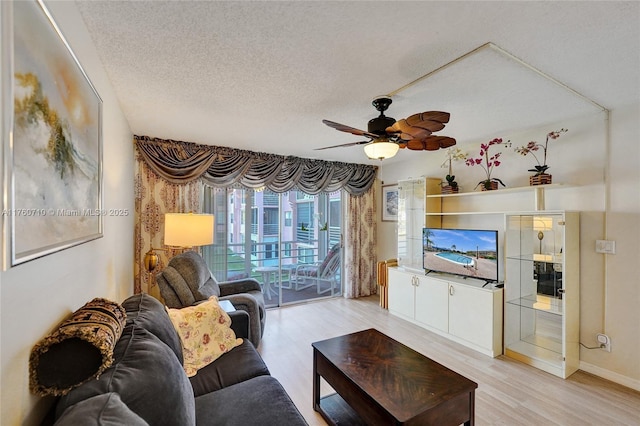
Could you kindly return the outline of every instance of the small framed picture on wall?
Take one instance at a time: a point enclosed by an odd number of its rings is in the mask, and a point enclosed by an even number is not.
[[[382,214],[381,221],[397,221],[398,215],[398,184],[393,184],[389,185],[382,185]]]

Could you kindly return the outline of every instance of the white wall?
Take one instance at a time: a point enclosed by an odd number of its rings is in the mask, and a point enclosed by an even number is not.
[[[494,136],[510,139],[515,146],[524,145],[530,140],[543,141],[547,132],[564,127],[570,131],[550,143],[548,164],[555,183],[563,183],[562,188],[546,191],[546,209],[581,211],[581,300],[580,341],[588,346],[596,346],[595,335],[604,332],[612,338],[612,352],[580,348],[581,369],[633,388],[640,390],[640,287],[636,268],[640,259],[640,167],[640,146],[639,103],[610,112],[610,150],[606,144],[607,134],[606,115],[601,113],[535,129],[529,129],[518,134]],[[411,177],[426,176],[444,178],[448,171],[440,167],[445,158],[444,151],[405,154],[403,162],[382,164],[379,177],[386,185]],[[512,210],[533,210],[531,195],[519,192],[465,197],[463,209],[476,208],[489,211]],[[525,171],[536,163],[529,157],[520,157],[512,149],[503,149],[502,165],[494,170],[493,176],[501,178],[509,187],[527,186],[529,174]],[[502,229],[504,219],[499,215],[446,217],[443,226]],[[381,260],[398,256],[392,243],[397,235],[395,223],[378,222],[378,255]],[[464,192],[470,191],[483,176],[479,168],[456,163],[453,171]],[[616,242],[616,255],[595,254],[595,239],[610,239]],[[475,155],[480,144],[486,139],[461,147]]]
[[[48,2],[47,6],[103,100],[103,207],[129,209],[129,217],[104,217],[104,237],[12,268],[0,274],[0,319],[1,329],[0,425],[39,424],[50,401],[30,394],[28,388],[28,359],[31,348],[66,316],[94,297],[103,297],[118,301],[133,293],[133,221],[134,193],[133,136],[119,106],[114,93],[74,2]]]

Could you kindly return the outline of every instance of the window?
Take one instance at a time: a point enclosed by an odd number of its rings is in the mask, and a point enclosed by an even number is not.
[[[313,203],[308,201],[297,202],[299,203],[296,206],[297,225],[296,234],[298,240],[306,242],[310,242],[314,239],[313,228]]]
[[[308,291],[297,291],[291,281],[292,273],[298,264],[322,262],[329,249],[340,240],[341,206],[341,193],[314,196],[295,191],[277,195],[268,191],[252,191],[236,189],[216,189],[206,188],[204,196],[204,212],[212,213],[218,218],[228,218],[216,224],[215,244],[201,248],[203,255],[214,277],[219,281],[224,281],[252,277],[263,283],[265,276],[259,269],[265,267],[280,267],[281,274],[271,275],[271,279],[282,280],[279,286],[271,281],[271,287],[278,290],[278,297],[265,300],[269,306],[276,306],[280,303],[291,303],[305,298],[326,297],[327,293],[318,294],[316,285],[307,285]],[[330,295],[341,294],[340,282],[336,292],[332,291]]]
[[[263,231],[264,235],[278,235],[279,221],[279,208],[264,207],[263,218]]]

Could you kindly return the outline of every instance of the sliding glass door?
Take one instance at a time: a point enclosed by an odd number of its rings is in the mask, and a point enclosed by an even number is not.
[[[257,279],[261,283],[266,304],[271,307],[300,302],[323,297],[342,295],[342,255],[341,244],[342,202],[340,193],[311,195],[296,191],[280,194],[267,191],[250,191],[239,189],[217,189],[206,187],[204,197],[205,212],[213,213],[215,217],[215,237],[213,246],[203,247],[203,255],[216,279],[220,281],[235,280],[250,277]]]

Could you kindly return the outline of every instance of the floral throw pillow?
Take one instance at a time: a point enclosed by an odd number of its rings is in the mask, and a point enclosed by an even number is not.
[[[166,308],[170,318],[179,335],[182,345],[184,361],[184,369],[188,377],[194,376],[198,370],[209,364],[225,353],[242,343],[242,339],[236,337],[234,331],[230,328],[231,320],[227,313],[220,307],[216,296],[212,296],[206,301],[200,304],[180,309]]]

